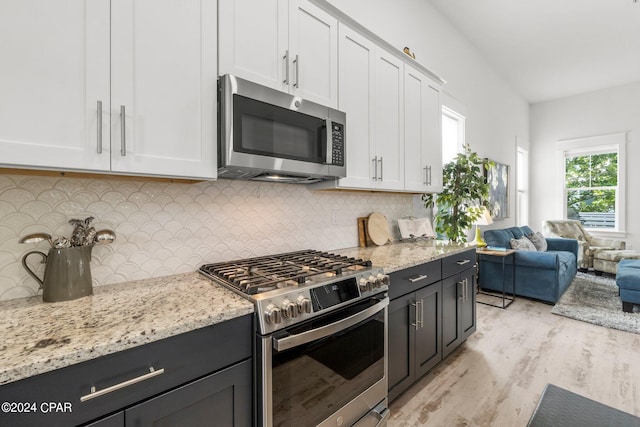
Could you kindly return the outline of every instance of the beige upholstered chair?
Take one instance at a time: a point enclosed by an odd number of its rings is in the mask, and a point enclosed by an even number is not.
[[[591,235],[586,231],[578,220],[548,220],[543,222],[542,231],[546,237],[551,237],[572,238],[578,240],[579,249],[578,252],[578,268],[582,270],[593,268],[593,255],[596,250],[604,249],[608,250],[619,249],[625,249],[626,245],[625,241],[611,239],[599,238]]]

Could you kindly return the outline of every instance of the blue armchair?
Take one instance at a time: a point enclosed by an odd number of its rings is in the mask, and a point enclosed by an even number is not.
[[[518,250],[514,257],[508,257],[505,261],[505,290],[511,294],[513,287],[513,265],[515,261],[515,294],[551,303],[557,302],[574,278],[577,271],[578,242],[574,239],[554,238],[546,238],[548,248],[546,252]],[[480,254],[479,281],[480,288],[496,291],[502,291],[502,258],[488,255]],[[510,240],[530,235],[533,231],[527,226],[484,231],[484,238],[488,245],[511,248]]]

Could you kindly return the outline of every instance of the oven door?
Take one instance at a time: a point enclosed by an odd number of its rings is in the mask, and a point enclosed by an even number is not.
[[[323,316],[265,337],[257,337],[262,360],[260,395],[256,401],[263,403],[259,411],[264,426],[350,426],[361,419],[371,418],[371,413],[382,414],[379,425],[384,425],[387,413],[387,308],[389,301],[385,294],[340,309]]]

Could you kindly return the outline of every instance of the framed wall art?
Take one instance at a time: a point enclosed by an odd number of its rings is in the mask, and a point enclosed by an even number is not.
[[[509,165],[494,162],[494,166],[490,166],[488,170],[485,170],[485,174],[486,180],[489,185],[489,198],[490,210],[492,214],[492,219],[497,220],[504,219],[509,217],[509,190],[508,186],[509,182]]]

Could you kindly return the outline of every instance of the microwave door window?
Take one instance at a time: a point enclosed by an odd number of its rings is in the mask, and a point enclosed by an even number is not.
[[[316,163],[323,163],[324,141],[322,134],[326,132],[324,121],[304,114],[236,95],[234,99],[235,120],[234,127],[234,150],[238,152]]]

